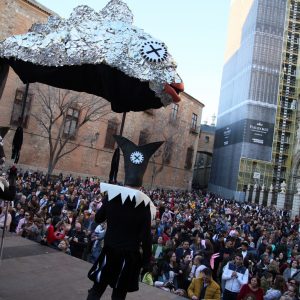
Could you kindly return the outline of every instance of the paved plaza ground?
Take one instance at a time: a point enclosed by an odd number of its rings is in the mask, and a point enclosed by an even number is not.
[[[91,287],[91,282],[86,276],[91,264],[47,247],[14,235],[9,235],[5,237],[4,246],[3,259],[0,263],[0,300],[86,300],[87,291]],[[144,284],[140,284],[140,291],[128,294],[127,300],[134,300],[138,299],[149,300],[158,300],[162,299],[179,300],[184,298],[175,295]],[[111,291],[109,288],[102,299],[110,299]]]

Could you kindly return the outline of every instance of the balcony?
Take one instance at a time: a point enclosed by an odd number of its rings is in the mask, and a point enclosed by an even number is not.
[[[191,125],[190,128],[190,133],[195,134],[199,134],[200,132],[200,126],[195,126]]]

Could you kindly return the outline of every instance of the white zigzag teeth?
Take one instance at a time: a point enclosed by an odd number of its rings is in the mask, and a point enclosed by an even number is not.
[[[109,193],[108,194],[108,199],[109,201],[116,197],[116,196],[121,195],[121,200],[123,205],[128,197],[129,197],[132,202],[134,197],[135,197],[136,204],[135,207],[138,207],[143,201],[145,206],[150,205],[151,216],[154,221],[156,214],[156,207],[148,196],[142,192],[141,191],[126,187],[115,185],[104,183],[100,183],[100,189],[102,193],[105,192]]]

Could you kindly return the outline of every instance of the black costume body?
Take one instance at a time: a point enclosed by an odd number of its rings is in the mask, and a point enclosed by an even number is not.
[[[114,136],[124,155],[125,177],[125,185],[130,187],[124,187],[116,185],[104,183],[99,184],[101,192],[107,192],[106,197],[102,201],[103,204],[95,216],[95,222],[100,223],[107,221],[107,228],[104,240],[104,247],[97,261],[89,272],[88,277],[94,282],[94,286],[89,290],[89,294],[87,300],[96,300],[100,299],[108,284],[113,288],[112,299],[125,299],[127,292],[133,292],[139,290],[139,278],[141,267],[150,264],[152,246],[151,227],[151,219],[154,219],[156,214],[156,208],[149,197],[138,189],[142,184],[142,179],[151,155],[161,146],[163,142],[156,142],[144,145],[138,146],[122,136]]]
[[[4,186],[4,191],[3,191],[0,186],[0,200],[11,201],[13,201],[15,197],[16,193],[16,187],[14,186]]]
[[[126,196],[126,201],[123,196],[124,203],[123,204],[121,195],[118,195],[110,200],[107,196],[102,200],[103,204],[96,214],[95,219],[96,223],[101,223],[107,220],[107,229],[104,241],[104,246],[98,260],[89,273],[89,278],[94,280],[95,284],[103,282],[109,285],[113,288],[127,292],[137,291],[141,267],[150,262],[151,254],[151,220],[150,205],[145,205],[142,201],[136,208],[136,201],[135,197]],[[139,249],[142,248],[142,253]]]

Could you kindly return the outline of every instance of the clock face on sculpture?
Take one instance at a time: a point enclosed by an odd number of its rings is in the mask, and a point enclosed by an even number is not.
[[[130,155],[130,159],[132,163],[137,164],[141,164],[144,160],[144,156],[141,152],[137,151],[135,151]]]
[[[167,56],[167,49],[165,45],[163,43],[151,40],[144,43],[140,50],[143,57],[145,59],[150,62],[161,62],[166,60]]]

